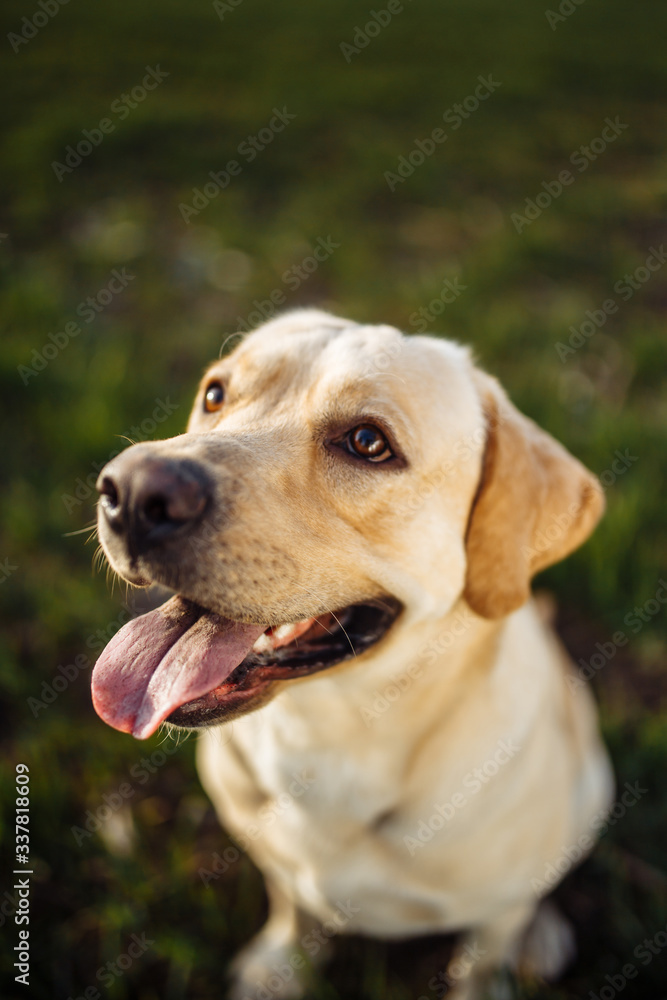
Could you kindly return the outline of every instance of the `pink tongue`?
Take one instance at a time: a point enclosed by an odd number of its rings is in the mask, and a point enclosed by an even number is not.
[[[107,645],[95,665],[92,680],[93,705],[100,717],[113,727],[141,739],[148,738],[174,709],[209,692],[224,682],[245,657],[267,626],[238,623],[211,613],[205,613],[177,595],[158,609],[128,622]]]

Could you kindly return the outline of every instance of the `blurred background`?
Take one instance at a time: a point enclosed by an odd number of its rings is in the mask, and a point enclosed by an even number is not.
[[[28,763],[32,785],[32,971],[29,989],[13,982],[12,855],[2,870],[3,997],[81,997],[209,1000],[222,994],[222,975],[230,956],[261,926],[266,906],[261,877],[247,857],[235,855],[221,830],[194,774],[193,743],[136,742],[102,724],[90,706],[90,669],[100,648],[129,615],[126,593],[91,568],[96,542],[82,532],[94,519],[96,470],[127,442],[174,435],[184,428],[198,376],[231,334],[285,308],[314,304],[356,319],[451,336],[472,346],[481,364],[499,376],[517,404],[601,476],[609,503],[606,518],[584,549],[537,580],[559,603],[559,631],[596,689],[620,784],[639,782],[640,799],[611,825],[591,859],[565,880],[557,895],[578,929],[579,957],[559,985],[529,992],[508,979],[508,996],[608,998],[624,965],[637,967],[624,997],[667,997],[667,952],[659,954],[667,922],[667,764],[664,498],[666,483],[667,136],[665,113],[667,7],[647,0],[562,0],[550,8],[523,0],[424,0],[369,7],[346,0],[114,3],[5,0],[3,11],[3,152],[0,170],[1,388],[6,420],[2,441],[0,600],[6,625],[2,646],[3,843],[13,843],[13,766]],[[443,944],[436,939],[397,945],[343,938],[329,969],[312,983],[313,998],[432,999],[442,993]],[[142,942],[127,968],[107,971],[132,945],[134,934]]]

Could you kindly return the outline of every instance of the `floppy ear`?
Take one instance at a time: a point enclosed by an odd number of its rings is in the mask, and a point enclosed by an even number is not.
[[[515,408],[495,379],[476,369],[474,378],[482,399],[487,425],[487,439],[481,479],[471,512],[466,536],[467,572],[464,595],[472,610],[485,618],[499,618],[517,609],[530,597],[530,579],[538,571],[562,559],[575,549],[589,536],[604,511],[604,497],[598,480],[558,442]]]

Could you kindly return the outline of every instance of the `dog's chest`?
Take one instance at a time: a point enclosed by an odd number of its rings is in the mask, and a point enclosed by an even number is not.
[[[364,752],[347,752],[344,743],[329,746],[321,740],[305,754],[298,731],[287,738],[258,714],[254,726],[237,726],[222,754],[234,771],[234,782],[227,781],[224,795],[214,796],[224,821],[238,840],[242,839],[259,866],[288,888],[301,907],[323,920],[332,919],[343,903],[354,910],[345,929],[349,931],[382,932],[386,926],[412,928],[416,912],[425,932],[442,923],[446,894],[424,885],[406,863],[400,819],[394,811],[399,780],[385,749],[375,748],[369,743]]]
[[[317,831],[317,839],[321,844],[335,827],[337,838],[346,826],[350,835],[356,827],[367,827],[391,807],[396,795],[397,775],[385,748],[371,742],[361,749],[357,746],[346,748],[345,738],[339,739],[335,727],[327,732],[323,722],[318,740],[313,740],[311,723],[301,726],[297,720],[258,713],[246,720],[250,725],[236,726],[233,739],[234,747],[255,799],[263,798],[265,808],[257,811],[260,825],[268,819],[270,823],[303,833],[303,827]]]
[[[410,859],[403,839],[412,832],[425,806],[404,803],[406,762],[380,741],[375,748],[370,741],[348,753],[344,743],[328,745],[322,738],[305,752],[298,729],[286,735],[275,721],[259,713],[235,723],[232,739],[216,752],[217,789],[205,781],[226,825],[238,841],[244,845],[261,869],[284,886],[303,909],[323,920],[333,919],[342,904],[358,908],[344,928],[348,931],[371,933],[428,933],[436,928],[453,927],[461,912],[467,913],[455,886],[448,887],[447,873],[431,871],[420,854]],[[458,853],[451,863],[458,867]]]

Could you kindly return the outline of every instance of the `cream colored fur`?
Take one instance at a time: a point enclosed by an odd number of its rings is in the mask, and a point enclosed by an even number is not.
[[[236,490],[232,514],[208,538],[199,576],[190,574],[187,595],[223,614],[248,620],[292,621],[386,593],[402,602],[403,614],[381,642],[361,656],[317,675],[274,685],[271,699],[258,710],[201,735],[198,770],[223,824],[243,843],[266,877],[271,904],[269,923],[236,963],[235,997],[249,997],[301,952],[325,953],[311,944],[335,931],[392,938],[453,930],[465,934],[450,975],[458,998],[481,997],[497,967],[508,961],[534,975],[556,974],[571,954],[569,929],[552,907],[538,909],[546,871],[610,803],[612,781],[589,692],[568,685],[569,660],[530,596],[530,577],[583,543],[602,512],[602,496],[594,478],[563,448],[514,408],[496,381],[476,368],[466,349],[451,342],[402,334],[390,327],[362,326],[309,309],[267,323],[206,374],[229,379],[228,405],[212,419],[196,405],[186,436],[159,445],[177,454],[198,455],[220,446],[220,482]],[[323,445],[327,426],[372,417],[390,425],[407,460],[400,470],[356,466],[334,458]],[[300,996],[302,972],[295,971],[271,996]]]

